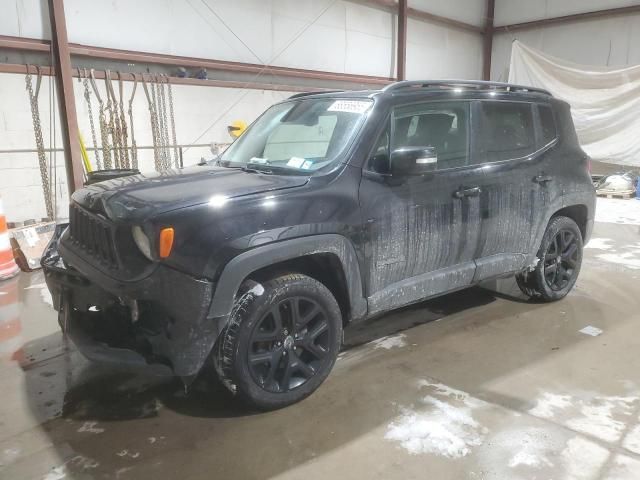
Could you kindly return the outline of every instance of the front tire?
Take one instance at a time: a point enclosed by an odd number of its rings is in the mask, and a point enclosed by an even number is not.
[[[580,271],[583,254],[583,241],[581,232],[575,221],[567,217],[560,216],[552,218],[546,230],[539,250],[537,254],[538,262],[532,271],[521,273],[516,276],[516,281],[522,292],[532,298],[545,302],[557,301],[565,297],[573,288],[577,280]]]
[[[218,372],[222,380],[241,400],[261,410],[278,409],[300,401],[315,391],[326,378],[333,367],[340,348],[342,336],[342,319],[340,309],[333,295],[323,284],[312,278],[301,274],[288,274],[261,283],[248,281],[242,287],[234,305],[228,325],[219,342],[214,357]]]

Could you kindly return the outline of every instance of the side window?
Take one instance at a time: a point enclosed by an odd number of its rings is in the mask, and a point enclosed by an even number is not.
[[[392,150],[402,147],[434,147],[438,158],[437,165],[437,170],[466,166],[468,162],[468,140],[469,102],[437,102],[401,107],[396,109],[393,116],[394,128],[391,142]]]
[[[390,155],[389,151],[390,141],[390,126],[388,125],[381,134],[377,141],[369,162],[368,169],[374,172],[382,174],[386,174],[390,173]]]
[[[552,109],[550,106],[544,105],[538,105],[538,111],[540,120],[541,128],[540,130],[542,135],[540,147],[544,146],[551,142],[557,137],[556,126]]]
[[[479,101],[480,118],[478,124],[477,138],[478,152],[476,163],[487,163],[524,157],[536,151],[535,138],[535,132],[532,111],[532,105],[528,103]]]

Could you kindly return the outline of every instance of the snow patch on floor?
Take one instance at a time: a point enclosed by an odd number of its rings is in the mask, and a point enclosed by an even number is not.
[[[629,268],[634,269],[640,269],[640,250],[636,251],[631,251],[620,253],[611,253],[596,255],[596,258],[611,263],[622,265]]]
[[[483,407],[486,403],[470,396],[465,392],[456,390],[439,383],[432,383],[428,381],[420,381],[418,387],[430,390],[430,394],[420,399],[418,408],[402,408],[401,415],[388,426],[385,439],[397,442],[412,455],[425,454],[432,454],[454,459],[463,457],[469,454],[473,447],[481,445],[488,430],[477,422],[473,416],[474,410]]]
[[[62,465],[64,466],[55,467],[50,470],[47,474],[42,477],[42,480],[60,480],[66,478],[66,466]]]
[[[562,395],[546,392],[537,399],[535,407],[529,410],[528,413],[539,418],[552,419],[575,431],[612,443],[619,441],[625,431],[628,421],[633,414],[640,401],[640,396],[602,396],[586,395],[580,396]],[[635,438],[631,438],[630,444],[634,443]]]
[[[53,302],[52,297],[48,289],[46,287],[42,289],[41,288],[40,293],[43,302],[53,307]]]
[[[484,445],[478,450],[478,455],[483,471],[492,473],[491,478],[497,480],[514,480],[540,478],[551,478],[550,475],[545,475],[548,469],[552,469],[557,461],[558,453],[566,446],[566,439],[560,431],[544,427],[530,426],[517,427],[518,421],[509,423],[510,427],[486,438]]]
[[[613,461],[613,465],[606,476],[606,480],[638,480],[640,477],[640,461],[625,455],[617,455]]]
[[[567,445],[561,454],[563,458],[563,462],[565,473],[565,478],[573,480],[591,480],[599,478],[599,473],[609,456],[609,451],[595,443],[577,436],[568,440]]]
[[[593,402],[582,405],[580,409],[580,415],[570,419],[565,423],[568,427],[576,431],[587,434],[611,443],[618,441],[622,435],[626,427],[626,423],[614,418],[622,416],[631,415],[633,411],[633,404],[638,401],[638,397],[596,397]]]
[[[97,434],[105,432],[104,428],[102,428],[96,427],[97,423],[98,422],[92,421],[94,422],[84,422],[84,424],[76,431],[79,433],[85,433],[83,432]]]
[[[370,342],[373,345],[374,349],[384,349],[389,350],[393,348],[401,348],[407,346],[406,338],[406,334],[398,334],[396,335],[383,337]]]
[[[541,397],[538,399],[535,407],[529,410],[529,413],[534,416],[541,418],[553,418],[557,410],[562,410],[571,406],[572,404],[572,398],[568,395],[560,395],[549,392],[544,392]]]
[[[45,282],[42,283],[33,284],[29,286],[24,288],[26,290],[39,289],[40,294],[43,302],[53,307],[53,303],[51,295]]]
[[[612,249],[614,241],[608,238],[592,238],[584,247],[585,249],[589,249],[608,250]]]
[[[640,423],[631,429],[626,435],[624,439],[622,444],[624,448],[632,452],[640,455]]]
[[[597,222],[623,224],[640,225],[640,201],[634,199],[630,200],[601,198],[598,198],[596,207],[595,220]]]

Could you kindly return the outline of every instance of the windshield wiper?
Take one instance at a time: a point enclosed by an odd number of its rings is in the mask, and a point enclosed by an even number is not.
[[[243,166],[245,167],[240,167],[240,169],[245,172],[254,173],[256,173],[273,174],[273,171],[270,169],[265,169],[265,170],[258,168]]]

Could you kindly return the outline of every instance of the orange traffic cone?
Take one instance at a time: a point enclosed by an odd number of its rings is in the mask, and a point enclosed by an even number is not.
[[[0,360],[4,360],[14,358],[16,353],[20,351],[22,343],[21,334],[20,308],[19,293],[19,277],[5,281],[0,284]]]
[[[0,280],[8,279],[14,276],[19,272],[19,268],[14,259],[13,252],[10,242],[8,230],[1,197],[0,198]]]

